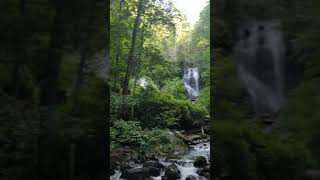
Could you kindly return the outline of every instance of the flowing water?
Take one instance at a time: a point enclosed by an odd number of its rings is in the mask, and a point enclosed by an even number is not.
[[[281,22],[277,20],[271,20],[264,22],[257,22],[253,21],[248,23],[241,24],[238,28],[238,37],[239,39],[234,48],[234,55],[237,65],[239,77],[243,82],[251,98],[254,109],[257,114],[267,114],[277,112],[281,107],[284,96],[283,97],[284,84],[283,80],[284,74],[284,69],[283,65],[284,61],[284,43],[281,28]]]
[[[181,179],[179,180],[185,180],[188,176],[192,175],[198,179],[199,180],[207,180],[206,178],[197,174],[198,167],[197,169],[193,164],[195,159],[198,156],[202,156],[206,157],[206,158],[209,163],[210,155],[210,141],[206,141],[208,142],[203,142],[193,145],[189,145],[189,150],[185,155],[180,158],[182,159],[176,159],[166,160],[166,158],[159,158],[159,162],[163,164],[163,165],[167,167],[168,166],[172,163],[176,164],[181,173]],[[120,171],[116,171],[114,175],[110,177],[110,180],[123,180],[123,179],[119,177],[121,176],[121,172]],[[152,177],[153,180],[161,180],[161,176],[165,175],[164,174],[164,171],[162,171],[160,176],[156,177]],[[140,164],[136,164],[135,167],[138,168],[143,166]]]
[[[196,68],[188,68],[185,72],[183,77],[185,89],[186,89],[188,97],[193,98],[197,97],[199,94],[199,76],[198,69]]]

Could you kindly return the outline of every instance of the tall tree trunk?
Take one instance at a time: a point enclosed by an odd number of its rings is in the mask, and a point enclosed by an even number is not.
[[[118,37],[117,46],[117,52],[115,65],[114,76],[114,81],[113,88],[116,89],[117,83],[119,79],[118,73],[119,69],[119,60],[121,56],[122,51],[121,50],[121,40],[120,36],[116,36]],[[119,25],[122,19],[122,5],[124,1],[125,0],[121,0],[120,3],[119,12],[118,23]]]
[[[131,74],[132,68],[134,65],[134,57],[136,40],[137,32],[138,29],[140,24],[141,16],[143,12],[144,6],[144,0],[139,0],[138,3],[137,15],[135,19],[134,26],[132,34],[132,38],[130,50],[128,56],[128,58],[126,72],[123,87],[123,94],[125,95],[129,94],[129,82]]]
[[[134,79],[135,77],[134,83],[133,94],[135,94],[137,83],[139,77],[138,74],[140,70],[141,64],[141,57],[143,48],[144,40],[144,28],[142,28],[141,31],[141,36],[139,50],[138,55],[137,62],[135,70]]]
[[[57,0],[55,4],[56,13],[54,17],[53,24],[51,31],[51,39],[50,46],[48,50],[48,55],[46,65],[43,82],[42,81],[41,105],[50,105],[58,103],[58,80],[59,70],[61,62],[62,56],[62,51],[64,42],[64,38],[66,30],[66,24],[65,20],[64,13],[63,1]]]
[[[135,68],[134,77],[134,86],[132,94],[134,95],[136,90],[138,78],[138,74],[140,70],[141,65],[140,64],[141,60],[141,56],[143,48],[144,40],[144,28],[142,28],[141,31],[141,36],[139,49],[138,56]],[[134,104],[131,109],[131,119],[133,119],[134,113]]]

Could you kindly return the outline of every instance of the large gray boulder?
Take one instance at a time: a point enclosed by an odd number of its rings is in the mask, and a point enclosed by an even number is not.
[[[171,164],[166,168],[165,173],[165,175],[161,178],[164,180],[177,180],[181,178],[181,173],[177,166],[175,164]]]
[[[150,179],[150,176],[159,176],[161,172],[162,171],[158,168],[154,167],[143,167],[141,168],[135,168],[126,170],[122,173],[121,178],[124,178],[128,180],[143,180]]]

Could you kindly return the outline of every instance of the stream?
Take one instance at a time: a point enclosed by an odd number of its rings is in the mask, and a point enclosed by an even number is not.
[[[176,165],[179,170],[181,174],[181,176],[180,180],[187,180],[188,176],[190,180],[206,180],[208,179],[200,175],[196,172],[200,169],[196,167],[195,168],[194,163],[195,159],[199,156],[202,156],[206,158],[208,163],[209,162],[210,156],[210,140],[206,140],[208,141],[203,141],[193,145],[189,145],[189,149],[186,153],[186,154],[181,157],[181,159],[167,159],[162,157],[158,157],[160,163],[167,167],[172,163]],[[114,175],[110,177],[110,180],[125,180],[121,178],[120,178],[122,173],[120,171],[116,171]],[[160,176],[155,177],[151,176],[151,179],[156,180],[162,180],[165,173],[162,169]],[[141,168],[143,164],[137,164],[136,163],[135,168]],[[192,178],[189,177],[192,176]]]

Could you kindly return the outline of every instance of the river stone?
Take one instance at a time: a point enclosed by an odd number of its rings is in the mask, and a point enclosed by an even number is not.
[[[125,170],[122,174],[120,178],[124,178],[128,180],[145,180],[150,178],[150,172],[149,168],[135,168],[133,169]]]
[[[207,165],[207,161],[205,157],[203,156],[198,156],[195,161],[194,164],[195,167],[205,167]]]
[[[161,170],[160,168],[154,167],[147,167],[149,172],[149,175],[152,176],[160,176]]]
[[[187,180],[198,180],[198,178],[193,175],[189,175],[186,179]]]
[[[166,168],[164,177],[161,179],[168,180],[176,180],[181,178],[181,173],[177,166],[175,164],[171,164]]]
[[[207,178],[211,177],[210,176],[210,166],[209,165],[203,168],[198,170],[197,172],[198,174]]]
[[[144,167],[155,167],[161,169],[165,168],[165,166],[159,162],[153,161],[148,161],[144,163],[143,166]]]

